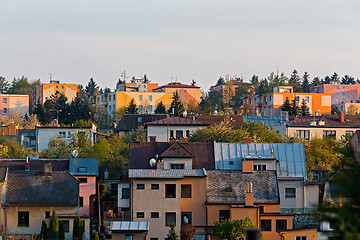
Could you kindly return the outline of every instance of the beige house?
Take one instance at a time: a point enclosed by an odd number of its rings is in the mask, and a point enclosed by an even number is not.
[[[332,137],[338,140],[340,140],[344,135],[348,134],[353,135],[355,131],[360,129],[360,115],[346,115],[342,112],[337,115],[325,115],[313,117],[314,116],[299,116],[292,120],[290,126],[287,126],[287,137],[296,137],[304,139],[309,140],[315,137],[320,138],[325,138]]]

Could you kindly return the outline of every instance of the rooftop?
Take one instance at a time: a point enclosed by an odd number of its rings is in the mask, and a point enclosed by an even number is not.
[[[73,175],[88,175],[97,176],[98,174],[98,159],[90,158],[70,158],[69,161],[69,172]]]
[[[166,118],[159,120],[147,123],[146,122],[146,126],[151,126],[166,125],[166,126],[170,125],[174,125],[179,126],[179,125],[196,126],[208,126],[208,124],[190,119],[181,117],[169,117],[171,118]]]
[[[348,127],[356,128],[360,127],[360,116],[358,115],[345,115],[344,118],[345,116],[344,122],[340,122],[338,115],[324,115],[320,116],[316,116],[315,119],[316,124],[312,125],[309,123],[314,122],[314,116],[298,116],[293,120],[291,122],[292,126],[295,127],[315,127],[322,128],[327,127],[338,128],[345,127],[350,128]],[[323,122],[320,125],[319,122]]]
[[[275,117],[257,116],[243,116],[244,121],[257,122],[259,122],[269,127],[277,126],[281,125],[285,125],[285,124],[289,126],[290,125],[291,127],[291,122],[288,120],[287,120],[285,116],[281,117]]]
[[[129,178],[133,178],[137,179],[142,178],[149,178],[170,179],[181,179],[185,177],[205,177],[206,175],[206,170],[204,169],[193,169],[189,170],[181,169],[129,169]]]
[[[196,86],[195,86],[184,84],[177,82],[171,82],[173,83],[169,83],[169,84],[158,87],[157,89],[166,88],[195,88],[200,89],[200,87]],[[154,90],[156,90],[155,88]]]
[[[140,126],[146,123],[155,121],[166,118],[168,114],[124,114],[117,125],[115,130],[118,131],[128,131],[135,130]]]
[[[159,156],[163,158],[165,157],[186,158],[192,158],[195,156],[189,152],[183,145],[178,142],[175,142],[175,143],[163,153]]]

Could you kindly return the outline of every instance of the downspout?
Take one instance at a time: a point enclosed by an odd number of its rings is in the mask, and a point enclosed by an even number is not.
[[[303,202],[304,200],[303,205],[303,210],[305,213],[306,205],[306,182],[304,182],[303,191]]]
[[[133,183],[131,179],[130,181],[130,187],[131,191],[130,202],[130,221],[133,221]]]
[[[208,208],[206,205],[205,218],[206,232],[207,235],[208,233]]]

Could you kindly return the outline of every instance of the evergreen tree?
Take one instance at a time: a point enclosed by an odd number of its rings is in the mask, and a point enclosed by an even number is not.
[[[306,101],[305,100],[304,98],[302,101],[302,103],[300,109],[301,115],[304,116],[308,116],[310,115],[309,108],[307,105]]]
[[[281,107],[279,108],[283,111],[286,111],[290,112],[291,109],[291,105],[289,100],[287,96],[285,100],[285,101]]]
[[[215,91],[213,91],[209,93],[208,92],[208,97],[207,97],[210,101],[213,107],[222,107],[223,104],[222,103],[223,96],[222,92],[214,90]]]
[[[150,83],[151,82],[150,79],[149,80],[146,74],[145,74],[143,78],[143,83]]]
[[[260,94],[270,92],[270,87],[267,79],[264,79],[260,81],[258,89],[256,90],[256,94]]]
[[[302,86],[302,91],[306,93],[308,93],[310,89],[309,77],[310,75],[305,71],[303,76],[302,79],[303,77]]]
[[[207,115],[210,114],[211,110],[212,103],[211,102],[209,99],[210,98],[202,98],[199,104],[199,106],[201,114]]]
[[[63,221],[59,221],[59,240],[65,240],[65,232],[64,225]]]
[[[78,94],[77,92],[76,96],[71,103],[69,107],[68,116],[69,120],[69,124],[73,123],[78,120],[92,120],[94,115],[92,112],[89,100],[87,99],[89,98],[82,99],[79,92]]]
[[[166,109],[162,101],[159,103],[158,103],[154,112],[156,114],[166,114]]]
[[[51,218],[49,227],[48,238],[52,240],[58,240],[59,238],[59,223],[57,215],[56,217],[56,212],[57,211],[53,210],[53,213]]]
[[[179,240],[179,236],[177,232],[175,231],[175,227],[176,227],[174,223],[170,225],[170,229],[168,235],[167,234],[168,240]]]
[[[312,86],[317,86],[322,84],[320,78],[319,77],[315,77],[312,82],[311,85]]]
[[[327,76],[324,78],[324,84],[330,84],[332,80],[331,77]]]
[[[138,108],[136,104],[134,99],[132,98],[126,109],[126,114],[138,114]]]
[[[47,230],[47,226],[46,221],[42,221],[40,236],[40,240],[47,240],[48,238]]]
[[[192,78],[191,86],[197,86],[197,82],[193,79]]]
[[[79,216],[77,215],[74,220],[73,231],[73,240],[82,240],[84,239],[83,224],[83,223]]]
[[[300,111],[300,109],[297,105],[297,102],[296,97],[294,97],[291,103],[291,108],[289,112],[289,116],[290,115],[296,116],[299,115]]]
[[[5,77],[0,76],[0,93],[4,94],[7,93],[8,93],[10,85],[6,79],[5,78]]]
[[[175,91],[172,97],[173,101],[172,100],[171,106],[168,111],[168,113],[174,116],[182,116],[183,113],[185,109],[184,110],[184,106],[180,99],[180,97],[177,91]]]
[[[331,77],[331,81],[334,83],[338,83],[340,80],[338,75],[335,71]]]
[[[225,82],[224,78],[220,77],[217,82],[216,85],[216,86],[220,85],[224,85],[225,83]]]
[[[346,75],[342,78],[341,83],[342,84],[354,84],[356,83],[354,77],[353,77]]]
[[[300,76],[298,74],[297,70],[293,70],[293,71],[289,80],[289,85],[293,87],[294,92],[301,92],[302,90],[301,82],[300,80]]]
[[[96,83],[93,79],[92,77],[89,82],[85,88],[85,91],[89,99],[90,98],[93,96],[94,96],[95,89],[97,88],[97,84]]]

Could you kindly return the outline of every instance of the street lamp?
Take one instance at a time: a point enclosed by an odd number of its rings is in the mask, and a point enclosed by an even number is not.
[[[63,111],[61,110],[52,109],[49,111],[56,111],[57,115],[56,121],[57,119],[57,125],[59,121],[58,120],[58,113]]]

